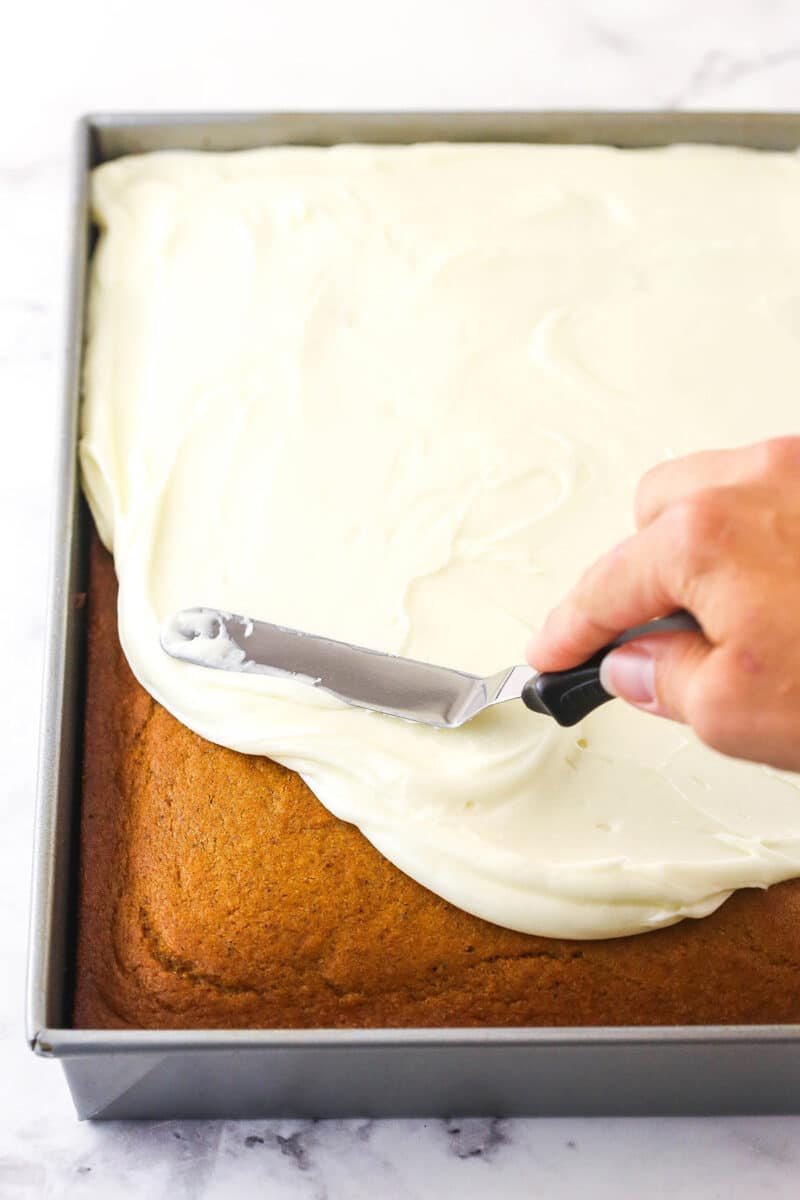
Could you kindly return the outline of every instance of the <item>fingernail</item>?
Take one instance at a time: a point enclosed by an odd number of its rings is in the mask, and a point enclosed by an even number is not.
[[[605,657],[600,668],[600,682],[604,689],[612,695],[622,698],[635,705],[646,707],[656,702],[654,661],[650,656],[638,650],[632,649],[617,650]]]

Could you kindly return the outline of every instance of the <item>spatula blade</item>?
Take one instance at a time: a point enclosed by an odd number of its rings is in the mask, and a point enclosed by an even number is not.
[[[161,646],[171,656],[196,665],[233,671],[284,676],[324,689],[348,704],[438,727],[456,727],[501,696],[490,693],[487,683],[499,691],[509,671],[488,681],[471,674],[381,652],[214,609],[196,608],[180,611],[164,625],[161,634]]]

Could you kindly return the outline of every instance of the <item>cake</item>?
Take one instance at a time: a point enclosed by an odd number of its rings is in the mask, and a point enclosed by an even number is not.
[[[154,154],[108,162],[94,173],[93,209],[100,233],[92,267],[80,451],[83,483],[102,544],[93,547],[75,1023],[151,1027],[658,1023],[792,1019],[799,953],[793,931],[800,858],[800,777],[717,756],[685,729],[614,702],[568,731],[512,702],[487,711],[459,730],[431,729],[352,708],[303,680],[209,670],[172,659],[160,647],[159,628],[179,608],[207,605],[485,675],[520,661],[527,637],[591,559],[630,529],[632,488],[644,469],[669,455],[787,432],[795,417],[800,365],[796,326],[800,249],[794,216],[800,195],[798,156],[698,146],[639,152],[553,145],[278,148],[239,154]]]
[[[800,1019],[800,882],[790,881],[763,891],[741,890],[703,921],[687,921],[643,936],[585,941],[550,939],[509,931],[464,912],[409,878],[375,849],[355,827],[328,812],[296,774],[261,756],[247,756],[209,743],[176,720],[135,681],[117,639],[115,576],[111,559],[95,537],[91,554],[78,946],[73,1024],[79,1028],[236,1028],[516,1026],[569,1026],[795,1022]]]

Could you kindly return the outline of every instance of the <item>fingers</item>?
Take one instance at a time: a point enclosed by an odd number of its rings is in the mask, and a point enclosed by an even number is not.
[[[647,636],[608,654],[601,666],[601,682],[606,690],[640,709],[690,725],[701,741],[723,754],[765,763],[791,771],[800,770],[800,680],[790,671],[782,673],[777,665],[760,663],[750,651],[710,645],[701,634],[679,633]]]
[[[637,489],[635,500],[635,515],[637,527],[641,528],[656,519],[669,505],[702,489],[729,486],[743,478],[746,468],[746,450],[722,450],[701,452],[660,464],[644,475]]]
[[[541,671],[566,670],[589,658],[624,630],[684,607],[698,618],[704,633],[650,634],[607,654],[600,675],[606,689],[639,708],[689,724],[701,740],[720,752],[794,770],[800,769],[800,652],[797,648],[798,564],[800,552],[800,437],[785,437],[738,450],[701,453],[660,466],[642,481],[637,501],[639,531],[589,569],[528,645],[528,662]]]
[[[699,673],[713,651],[711,644],[700,633],[673,633],[641,638],[607,655],[601,666],[601,682],[606,691],[646,711],[690,724],[693,712],[693,697],[696,693]]]
[[[693,592],[703,572],[698,558],[703,554],[704,532],[701,519],[693,515],[685,521],[680,514],[667,513],[603,557],[586,572],[574,590],[548,617],[543,627],[528,643],[527,658],[530,664],[540,671],[564,670],[585,660],[624,630],[683,607],[692,608]],[[682,526],[692,523],[698,527],[692,534]],[[687,550],[690,542],[699,548],[697,553]]]
[[[635,500],[635,515],[638,528],[642,528],[657,518],[668,506],[703,490],[728,487],[743,482],[753,481],[762,476],[772,478],[786,470],[800,470],[800,437],[789,437],[771,439],[742,448],[700,452],[662,463],[645,474],[638,487]]]

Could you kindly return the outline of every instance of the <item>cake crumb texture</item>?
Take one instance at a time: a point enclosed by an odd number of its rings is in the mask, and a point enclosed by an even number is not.
[[[93,537],[88,598],[88,659],[81,828],[77,963],[73,1023],[76,1028],[250,1028],[631,1025],[794,1022],[800,1018],[800,880],[737,893],[714,914],[645,935],[601,941],[554,940],[505,930],[461,911],[401,873],[354,828],[326,811],[298,775],[261,756],[247,756],[209,743],[179,723],[134,681],[117,636],[116,585],[112,559]]]

